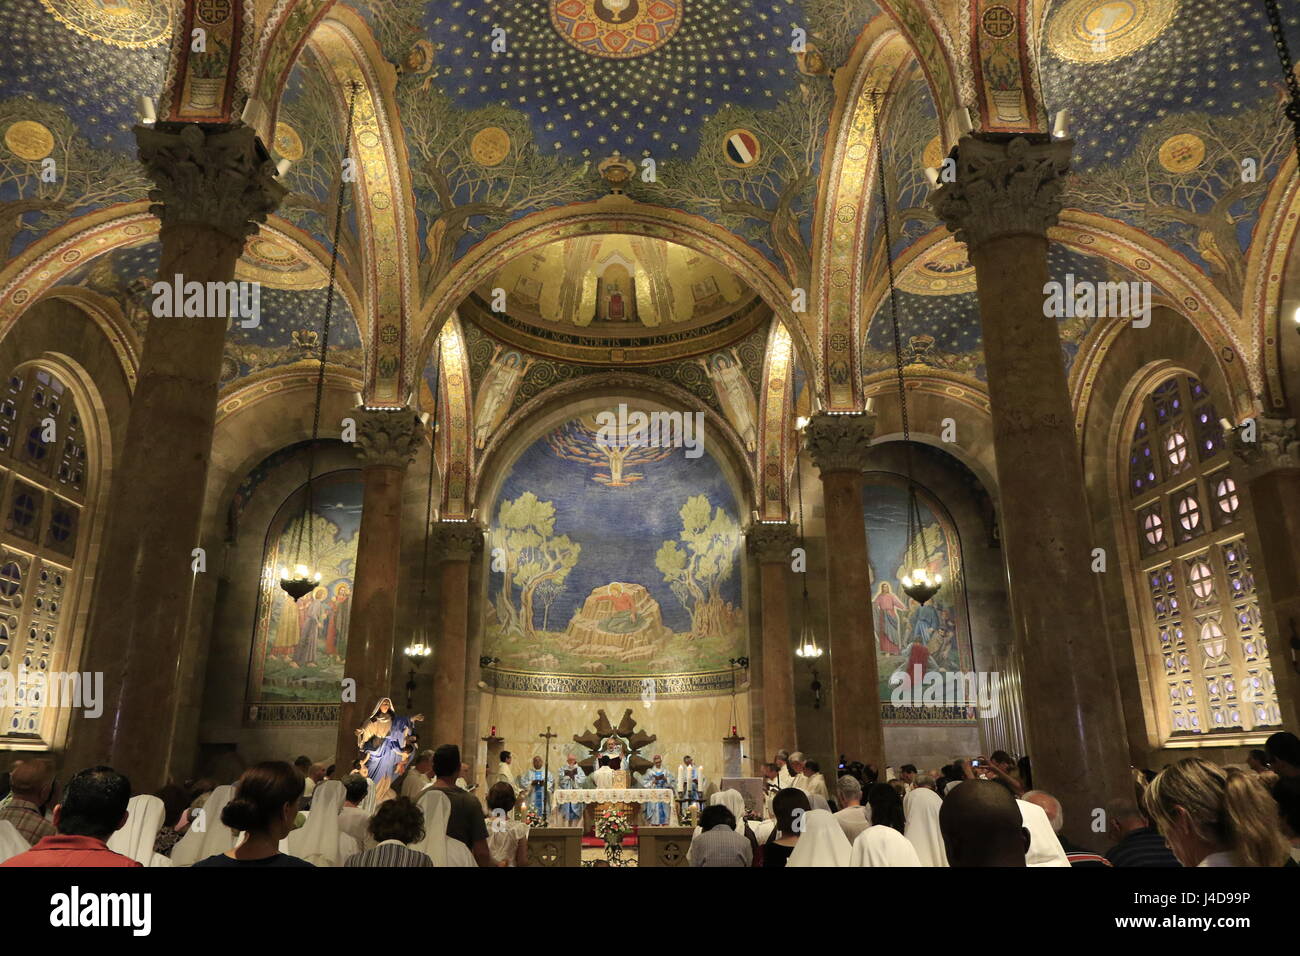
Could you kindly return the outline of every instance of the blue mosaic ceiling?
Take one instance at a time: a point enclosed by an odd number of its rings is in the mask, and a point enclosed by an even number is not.
[[[689,155],[697,149],[699,123],[723,107],[766,108],[790,91],[798,74],[788,49],[791,26],[804,22],[799,4],[790,0],[766,0],[743,4],[725,0],[627,0],[621,18],[630,21],[661,11],[663,24],[676,26],[660,46],[633,58],[605,55],[603,47],[587,53],[565,38],[574,32],[565,1],[522,3],[499,0],[456,0],[428,5],[424,19],[442,69],[438,82],[460,108],[471,109],[497,104],[528,114],[539,149],[600,160],[617,148],[625,155]],[[506,53],[493,55],[490,48],[492,29],[505,29]],[[592,7],[570,0],[575,13]],[[602,0],[595,11],[612,19]]]

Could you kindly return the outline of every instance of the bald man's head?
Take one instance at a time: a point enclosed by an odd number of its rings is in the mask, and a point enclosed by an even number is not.
[[[1021,814],[1014,798],[1006,788],[992,781],[968,780],[947,795],[940,810],[940,826],[951,867],[1025,866],[1030,837],[1028,830],[1023,827]]]
[[[1023,794],[1021,799],[1034,804],[1043,809],[1052,825],[1053,831],[1059,834],[1062,829],[1064,820],[1063,810],[1059,801],[1049,793],[1039,790],[1031,790]]]

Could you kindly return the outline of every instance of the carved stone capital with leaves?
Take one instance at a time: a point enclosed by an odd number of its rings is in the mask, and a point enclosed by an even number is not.
[[[424,427],[418,416],[410,408],[388,409],[369,409],[362,407],[353,412],[357,423],[356,449],[358,457],[368,466],[383,466],[404,469],[412,462],[422,443]]]
[[[866,470],[870,448],[876,421],[875,415],[869,412],[849,414],[820,413],[812,417],[804,432],[805,444],[814,463],[822,475],[837,472],[862,472]]]
[[[451,560],[468,561],[483,545],[483,528],[476,522],[434,521],[430,531],[430,546],[432,555],[439,560]]]
[[[754,522],[746,533],[746,541],[749,552],[757,556],[760,563],[788,563],[791,559],[791,552],[798,546],[799,536],[797,527],[789,522],[775,523]]]
[[[1300,467],[1300,439],[1297,432],[1297,420],[1293,418],[1285,419],[1280,417],[1260,415],[1253,420],[1253,436],[1249,423],[1231,429],[1228,436],[1231,449],[1244,468],[1248,481],[1273,471]],[[1246,441],[1245,437],[1253,437],[1253,441]]]
[[[227,129],[207,130],[195,124],[173,124],[169,126],[135,128],[139,158],[156,187],[147,194],[152,203],[150,211],[161,219],[164,226],[186,224],[210,227],[239,242],[258,232],[258,227],[279,204],[288,190],[277,181],[275,165],[251,127],[240,125]]]
[[[1000,237],[1027,234],[1045,237],[1048,228],[1056,224],[1062,207],[1063,188],[1069,170],[1072,140],[1032,141],[1024,137],[991,139],[976,135],[962,136],[956,151],[956,181],[945,183],[930,198],[934,211],[962,243],[972,249]]]

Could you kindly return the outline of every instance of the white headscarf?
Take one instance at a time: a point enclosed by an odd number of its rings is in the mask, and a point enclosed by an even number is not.
[[[202,859],[226,852],[234,847],[237,839],[236,833],[220,821],[222,811],[234,795],[234,786],[222,784],[212,791],[203,805],[201,815],[191,811],[192,822],[188,831],[174,847],[170,856],[174,866],[188,866]],[[198,819],[202,821],[203,831],[197,829]]]
[[[716,793],[709,798],[710,805],[721,805],[726,807],[736,819],[735,829],[737,833],[744,834],[746,830],[746,823],[744,819],[745,806],[743,794],[734,789],[728,789]]]
[[[861,867],[920,867],[921,863],[915,849],[905,836],[892,827],[885,825],[873,825],[860,833],[853,843],[849,865]]]
[[[826,798],[819,794],[807,793],[811,810],[821,810],[830,811],[830,805]]]
[[[1030,867],[1067,867],[1071,865],[1045,811],[1037,805],[1018,798],[1016,802],[1020,810],[1024,827],[1030,831],[1030,846],[1026,856],[1026,865]]]
[[[340,866],[346,858],[359,850],[354,839],[341,831],[338,816],[346,795],[344,784],[338,780],[329,780],[317,786],[313,792],[311,810],[303,827],[290,833],[286,840],[287,852],[317,866]]]
[[[139,794],[130,799],[127,806],[128,817],[126,825],[112,834],[106,842],[110,850],[129,857],[144,866],[173,866],[173,862],[166,857],[154,852],[154,846],[165,817],[165,806],[159,797],[147,794]]]
[[[0,825],[0,863],[30,849],[30,846],[13,825],[8,820],[1,820]]]
[[[786,867],[841,867],[850,865],[851,846],[840,824],[828,810],[816,809],[807,812],[802,815],[800,836],[787,862]]]
[[[939,814],[943,799],[937,793],[927,788],[915,788],[904,797],[905,831],[904,835],[914,848],[922,866],[949,867],[939,823]]]
[[[410,848],[426,853],[437,867],[469,867],[477,865],[471,852],[461,841],[447,836],[446,831],[450,819],[451,805],[448,796],[437,787],[429,787],[419,795],[418,804],[424,814],[425,838]]]

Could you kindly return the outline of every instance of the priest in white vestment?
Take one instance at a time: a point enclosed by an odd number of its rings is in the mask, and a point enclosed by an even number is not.
[[[662,765],[662,755],[655,754],[652,759],[652,766],[641,775],[642,788],[650,790],[672,790],[668,769]],[[667,825],[670,820],[670,804],[666,802],[647,802],[642,805],[642,812],[645,822],[650,825]]]
[[[698,809],[702,806],[707,783],[701,766],[695,764],[691,755],[685,755],[678,769],[677,780],[677,793],[680,801],[695,804]]]
[[[574,825],[583,819],[583,804],[563,802],[564,791],[580,789],[584,786],[587,776],[578,764],[577,757],[570,753],[558,776],[556,800],[556,814],[561,825]]]
[[[774,761],[777,768],[776,780],[780,789],[786,789],[794,786],[794,779],[796,775],[789,766],[790,754],[784,750],[777,750]]]

